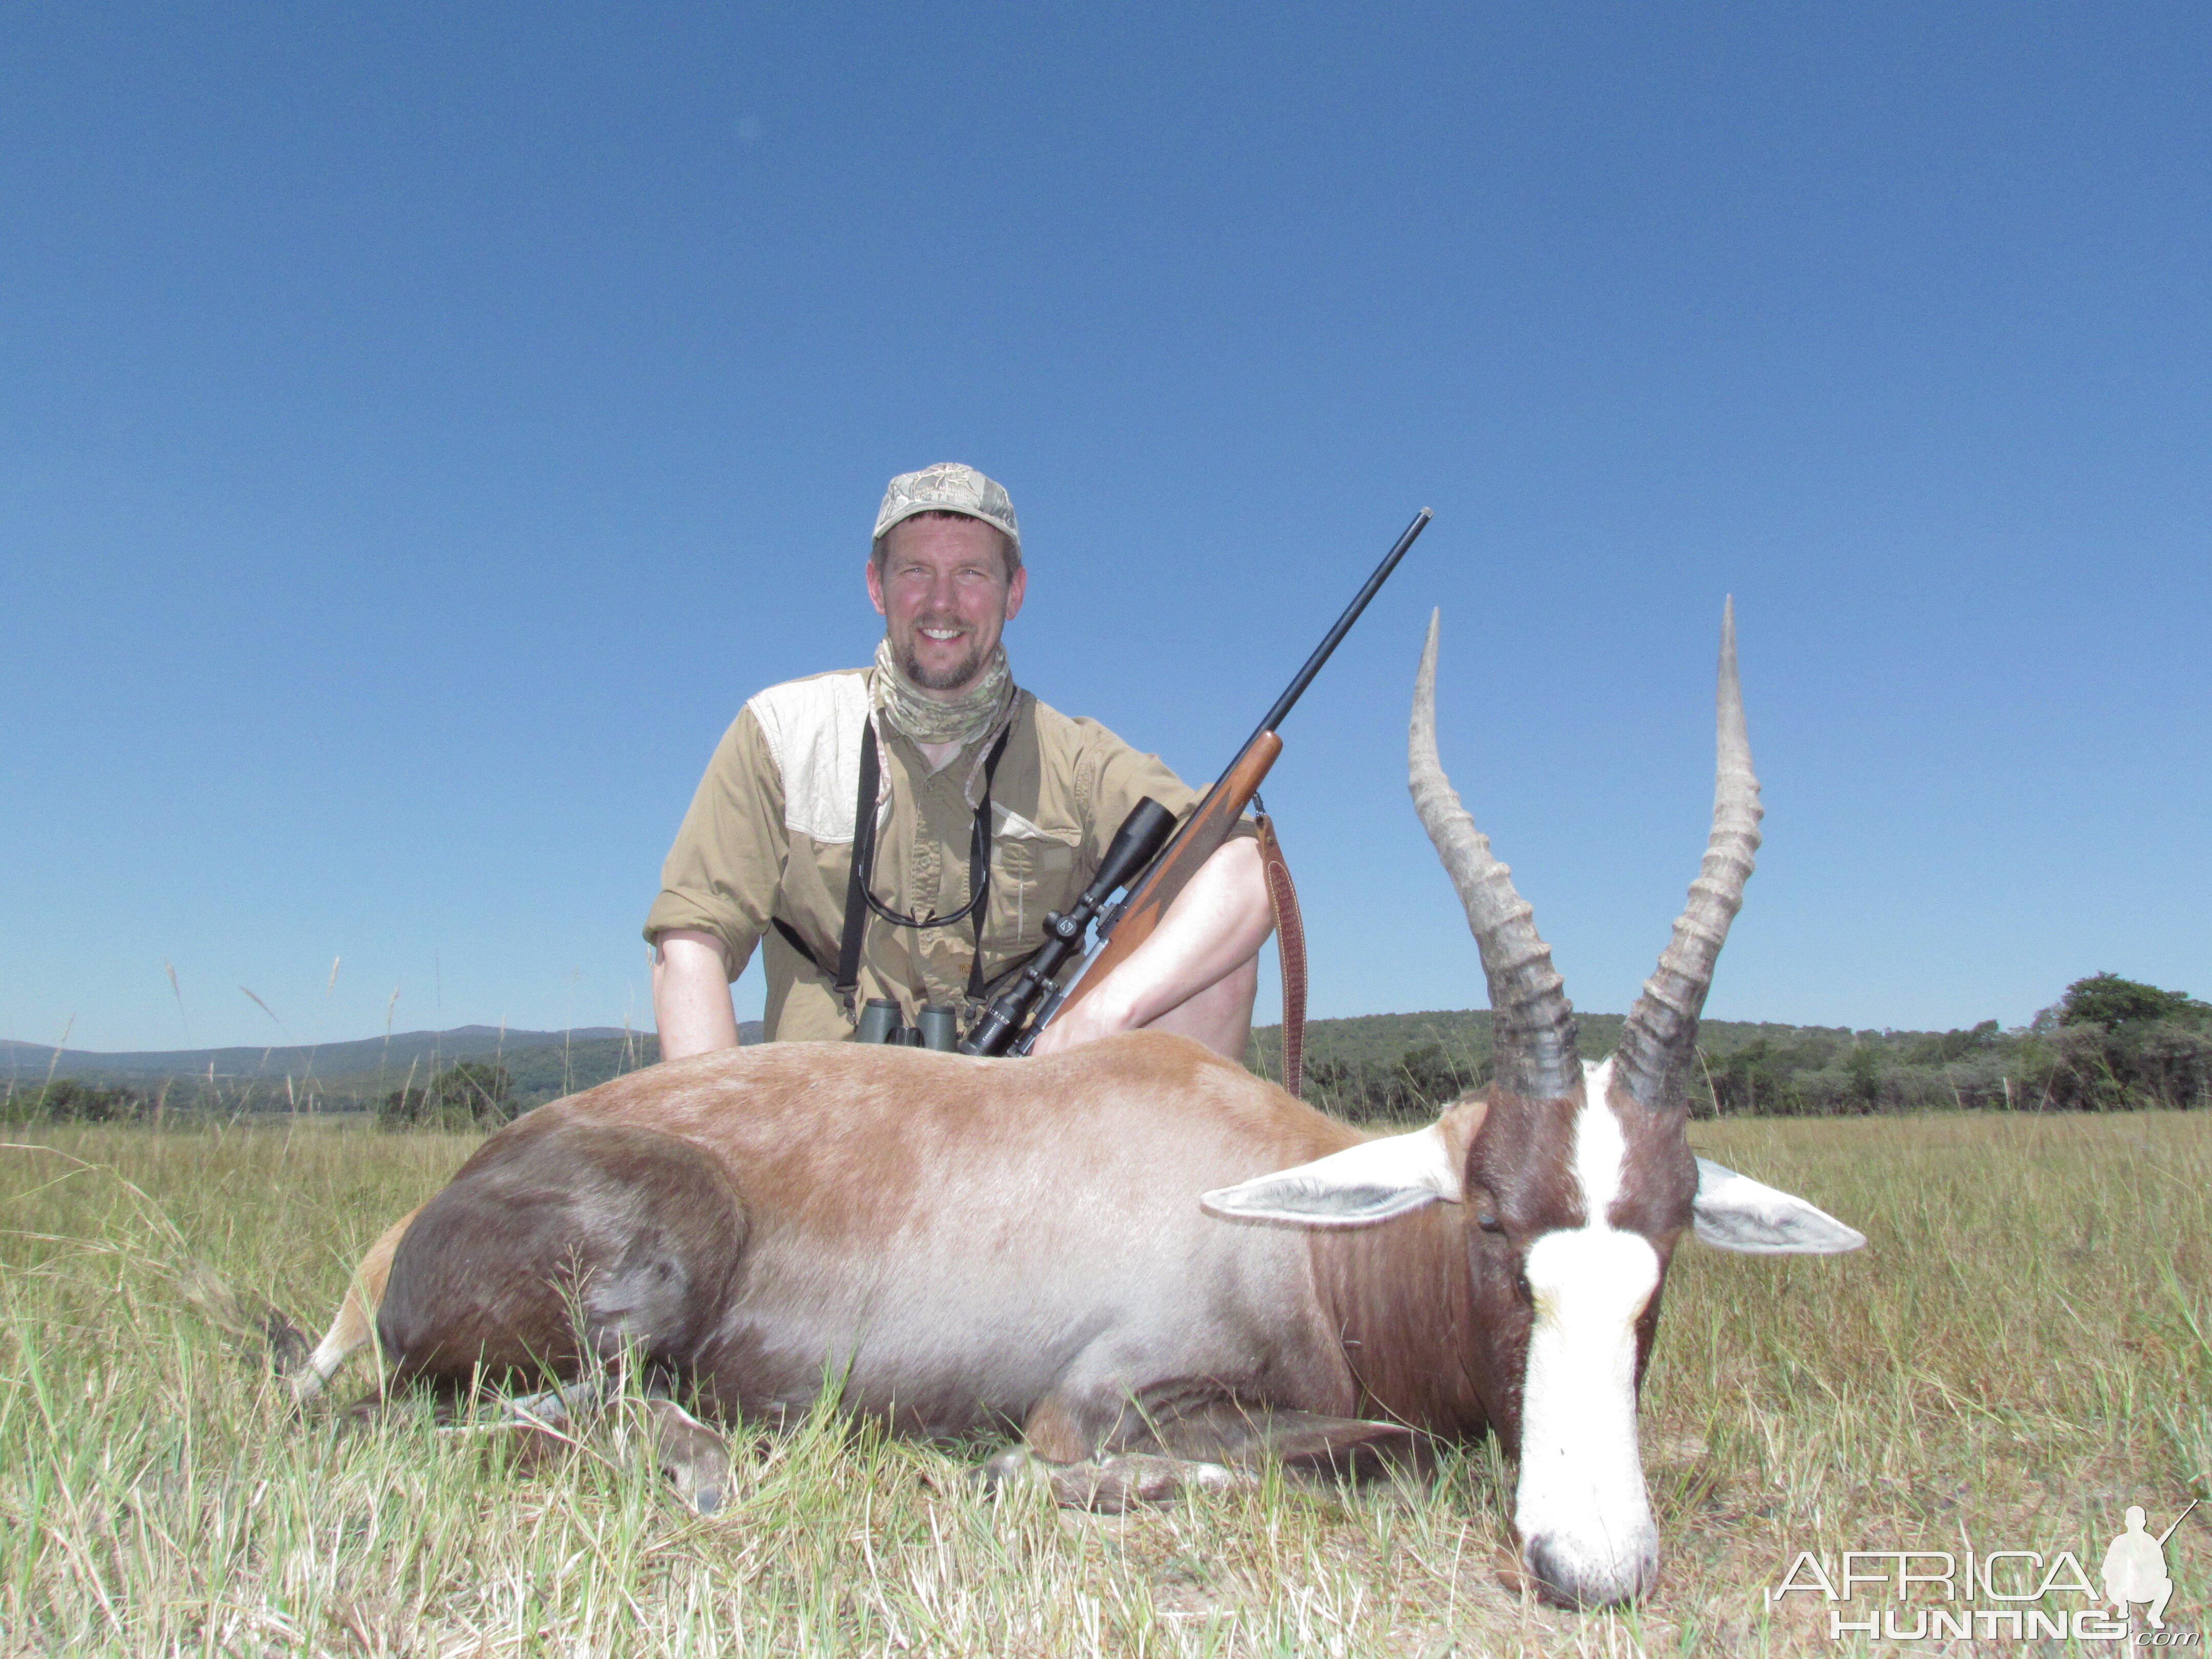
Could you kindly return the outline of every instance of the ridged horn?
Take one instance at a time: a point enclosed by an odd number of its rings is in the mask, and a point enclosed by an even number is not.
[[[1717,770],[1712,826],[1702,866],[1668,944],[1626,1023],[1616,1053],[1615,1074],[1635,1100],[1650,1109],[1668,1109],[1681,1106],[1701,1011],[1717,961],[1754,866],[1763,811],[1747,735],[1738,673],[1731,596],[1724,605],[1717,694]]]
[[[1416,810],[1464,906],[1485,969],[1492,1012],[1496,1078],[1504,1089],[1528,1099],[1549,1099],[1568,1095],[1579,1079],[1576,1022],[1549,950],[1532,924],[1533,908],[1514,890],[1508,866],[1496,859],[1486,837],[1477,829],[1441,767],[1436,740],[1435,679],[1440,616],[1433,612],[1415,688],[1409,731],[1409,785]]]

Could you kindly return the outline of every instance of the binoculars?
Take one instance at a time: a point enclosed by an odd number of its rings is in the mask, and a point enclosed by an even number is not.
[[[918,1009],[915,1025],[902,1024],[900,1004],[889,998],[871,998],[864,1006],[853,1038],[854,1042],[918,1047],[944,1052],[954,1052],[958,1040],[957,1011],[951,1006],[929,1006]]]

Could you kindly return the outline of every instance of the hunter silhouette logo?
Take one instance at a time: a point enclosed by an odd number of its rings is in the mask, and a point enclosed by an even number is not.
[[[2108,1599],[2118,1618],[2127,1618],[2130,1603],[2146,1603],[2148,1620],[2154,1631],[2165,1629],[2162,1615],[2174,1588],[2166,1570],[2163,1547],[2182,1521],[2201,1501],[2194,1498],[2166,1529],[2154,1538],[2146,1531],[2146,1511],[2140,1506],[2129,1506],[2124,1514],[2126,1530],[2112,1540],[2105,1555],[2100,1571]]]
[[[2124,1512],[2125,1529],[2112,1540],[2099,1565],[2102,1595],[2074,1552],[1976,1547],[1965,1552],[1901,1548],[1850,1550],[1832,1559],[1811,1552],[1798,1552],[1780,1583],[1766,1594],[1771,1604],[1801,1593],[1826,1601],[1827,1637],[1838,1643],[1855,1636],[1892,1642],[1960,1639],[2112,1643],[2132,1649],[2202,1648],[2201,1632],[2169,1629],[2163,1617],[2175,1590],[2165,1549],[2181,1523],[2203,1500],[2193,1499],[2161,1533],[2151,1534],[2145,1509],[2130,1505]],[[2147,1629],[2134,1626],[2134,1609],[2141,1607]]]

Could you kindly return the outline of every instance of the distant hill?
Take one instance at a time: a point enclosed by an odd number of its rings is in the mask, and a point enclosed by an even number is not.
[[[346,1111],[368,1108],[463,1060],[495,1063],[507,1071],[514,1099],[525,1109],[659,1061],[654,1035],[604,1027],[547,1033],[476,1025],[307,1047],[99,1054],[17,1042],[0,1042],[0,1112],[17,1107],[52,1074],[149,1109]],[[1693,1110],[1765,1114],[1962,1108],[2068,1100],[2063,1044],[1986,1022],[1970,1031],[1906,1032],[1705,1020],[1699,1028],[1698,1071],[1689,1081]],[[1437,1010],[1312,1021],[1305,1046],[1306,1098],[1356,1120],[1383,1121],[1421,1118],[1467,1085],[1487,1079],[1492,1055],[1492,1016],[1487,1010]],[[2145,1099],[2176,1106],[2212,1100],[2212,1039],[2182,1034],[2193,1044]],[[1581,1053],[1595,1060],[1615,1047],[1624,1022],[1622,1015],[1577,1012]],[[1264,1076],[1279,1076],[1280,1030],[1271,1025],[1254,1031],[1245,1062]],[[761,1040],[757,1021],[741,1028],[745,1043]]]
[[[655,1034],[605,1026],[545,1032],[474,1024],[440,1031],[421,1030],[316,1045],[105,1053],[0,1039],[0,1083],[43,1080],[47,1075],[139,1086],[168,1079],[230,1082],[360,1079],[441,1068],[460,1060],[500,1059],[518,1079],[560,1071],[564,1048],[574,1060],[623,1048],[659,1059]],[[1307,1026],[1306,1058],[1352,1063],[1389,1061],[1409,1048],[1436,1043],[1452,1059],[1479,1065],[1491,1053],[1491,1013],[1486,1010],[1443,1010],[1314,1020]],[[1701,1046],[1723,1053],[1760,1039],[1776,1042],[1812,1030],[1848,1040],[1849,1030],[1706,1020],[1700,1027]],[[1600,1056],[1617,1042],[1623,1016],[1577,1012],[1583,1053]],[[1247,1061],[1271,1076],[1279,1069],[1280,1028],[1256,1027]],[[749,1020],[739,1028],[743,1042],[761,1041],[762,1024]]]
[[[238,1079],[338,1075],[429,1061],[479,1058],[570,1042],[637,1036],[616,1027],[579,1028],[568,1033],[521,1030],[474,1024],[442,1031],[415,1031],[320,1045],[110,1053],[63,1049],[58,1057],[54,1046],[0,1039],[0,1078],[45,1078],[51,1066],[54,1075],[88,1079],[142,1079],[189,1077]]]
[[[0,1091],[40,1085],[48,1076],[152,1093],[167,1088],[177,1103],[267,1109],[300,1103],[304,1097],[338,1109],[365,1104],[411,1079],[420,1083],[460,1060],[494,1060],[507,1068],[518,1097],[533,1104],[659,1060],[655,1034],[598,1026],[555,1033],[471,1025],[442,1031],[416,1031],[321,1045],[99,1054],[0,1039]],[[741,1041],[757,1042],[763,1030],[757,1020],[740,1025]]]

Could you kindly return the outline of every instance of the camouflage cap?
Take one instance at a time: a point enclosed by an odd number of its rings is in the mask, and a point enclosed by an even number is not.
[[[892,478],[883,499],[872,535],[878,540],[901,520],[925,512],[946,511],[975,518],[1001,531],[1011,543],[1017,561],[1020,556],[1020,532],[1010,497],[1004,488],[974,468],[947,461]]]

